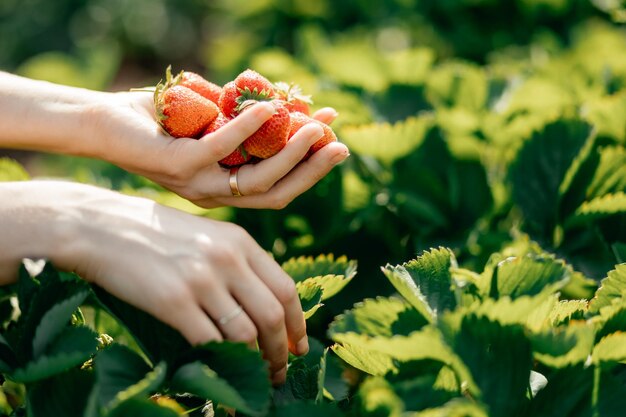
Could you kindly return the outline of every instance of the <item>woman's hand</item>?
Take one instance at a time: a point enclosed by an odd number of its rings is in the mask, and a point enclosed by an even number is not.
[[[229,186],[229,170],[220,166],[217,162],[229,154],[264,123],[273,114],[274,108],[268,103],[258,103],[219,130],[198,140],[183,138],[175,139],[164,133],[154,121],[152,94],[144,92],[111,93],[97,108],[96,123],[93,130],[104,146],[101,150],[100,157],[108,160],[127,170],[147,177],[200,206],[208,208],[225,205],[252,208],[282,208],[321,179],[338,163],[344,160],[349,154],[348,149],[342,143],[331,143],[323,148],[306,161],[300,162],[311,145],[322,136],[322,129],[313,122],[300,129],[277,155],[253,165],[244,165],[237,174],[238,186],[243,197],[234,197]],[[336,113],[333,108],[324,108],[315,113],[313,117],[328,124],[334,120]]]
[[[0,183],[0,284],[14,282],[20,259],[27,257],[42,257],[50,259],[60,269],[74,271],[87,280],[98,285],[119,298],[149,313],[178,330],[192,344],[225,339],[244,342],[255,349],[257,343],[269,363],[274,384],[285,381],[288,350],[295,354],[305,354],[308,350],[305,321],[293,281],[267,253],[241,228],[235,225],[194,216],[156,204],[150,200],[127,196],[90,186],[56,181],[30,181],[17,183]],[[30,236],[39,236],[34,242]]]
[[[234,197],[229,186],[230,173],[217,162],[228,155],[267,120],[275,109],[268,103],[256,104],[221,129],[198,140],[181,138],[175,139],[165,134],[155,121],[152,93],[144,92],[106,93],[54,84],[0,72],[0,147],[34,150],[103,159],[134,173],[141,174],[200,206],[208,208],[225,205],[253,208],[282,208],[325,176],[333,167],[349,155],[345,145],[335,142],[324,147],[306,161],[300,162],[309,148],[322,134],[321,128],[314,123],[301,128],[277,155],[253,165],[242,166],[237,175],[239,190],[244,197]],[[336,115],[334,109],[326,108],[317,112],[314,117],[326,123],[332,122]]]

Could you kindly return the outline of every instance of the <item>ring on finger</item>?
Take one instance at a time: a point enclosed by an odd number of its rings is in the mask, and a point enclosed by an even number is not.
[[[243,312],[243,308],[241,305],[237,305],[237,307],[227,314],[218,319],[218,323],[223,326],[235,318]]]
[[[230,189],[233,196],[238,197],[242,197],[243,195],[240,191],[238,184],[238,172],[240,168],[241,167],[232,167],[230,170],[229,183]]]

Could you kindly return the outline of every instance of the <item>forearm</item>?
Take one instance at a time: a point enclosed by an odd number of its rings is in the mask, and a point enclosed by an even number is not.
[[[38,81],[0,72],[0,143],[0,147],[31,150],[87,156],[97,156],[101,145],[97,142],[94,133],[93,119],[88,116],[96,112],[108,94],[84,89],[58,85],[42,81]]]

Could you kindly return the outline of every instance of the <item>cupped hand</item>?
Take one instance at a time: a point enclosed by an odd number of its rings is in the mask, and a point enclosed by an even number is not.
[[[36,204],[62,214],[63,230],[75,231],[55,240],[53,261],[63,269],[74,271],[87,280],[98,285],[119,298],[147,312],[176,329],[192,344],[224,339],[243,342],[254,348],[260,348],[269,364],[273,382],[278,384],[285,381],[288,351],[301,356],[308,351],[305,321],[294,282],[270,256],[239,226],[195,216],[157,204],[147,199],[131,197],[85,185],[47,182],[35,194],[40,196]],[[21,192],[36,191],[32,182],[23,184]],[[51,201],[44,204],[49,193]]]
[[[162,131],[154,120],[152,94],[144,92],[124,92],[109,95],[105,103],[97,108],[99,116],[93,127],[94,134],[102,136],[101,157],[127,170],[144,176],[200,206],[208,208],[227,205],[236,207],[280,209],[318,182],[336,165],[348,157],[349,152],[346,146],[338,142],[328,144],[307,160],[302,160],[308,150],[323,134],[321,127],[314,123],[306,125],[295,134],[278,154],[259,163],[243,165],[237,174],[238,186],[242,196],[233,196],[229,183],[230,170],[219,165],[218,161],[227,156],[260,127],[275,111],[270,103],[257,103],[220,129],[197,140],[189,138],[172,138]],[[337,115],[333,108],[323,108],[316,112],[312,117],[327,124],[331,123]]]

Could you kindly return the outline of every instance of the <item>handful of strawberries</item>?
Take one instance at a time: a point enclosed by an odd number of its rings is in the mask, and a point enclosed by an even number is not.
[[[227,157],[219,161],[224,166],[232,167],[271,157],[280,151],[294,134],[305,124],[313,122],[322,126],[325,135],[308,150],[305,160],[326,144],[337,140],[335,133],[329,126],[310,117],[310,97],[301,95],[299,89],[295,86],[280,82],[272,83],[260,74],[250,69],[244,71],[233,80],[221,87],[192,72],[184,71],[173,77],[168,66],[165,80],[157,85],[154,94],[155,111],[158,122],[168,134],[174,137],[199,138],[222,127],[259,101],[270,101],[275,108],[274,115]]]

